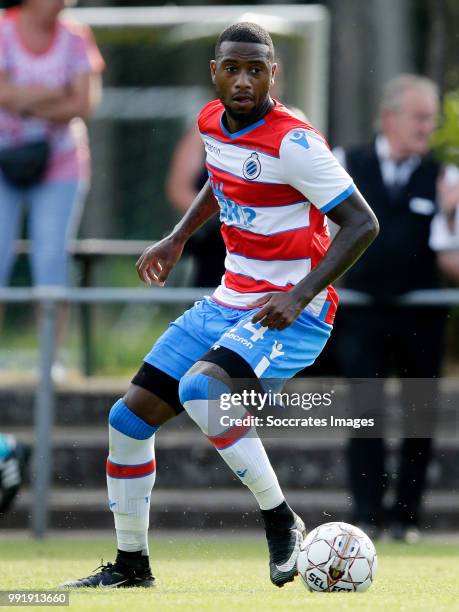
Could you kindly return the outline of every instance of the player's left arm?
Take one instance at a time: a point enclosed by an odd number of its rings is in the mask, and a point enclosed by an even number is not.
[[[347,199],[326,214],[340,228],[323,259],[292,291],[305,305],[316,295],[342,275],[355,263],[377,236],[379,231],[379,225],[376,217],[368,204],[359,191],[355,190]]]
[[[296,138],[289,138],[286,159],[288,166],[287,177],[294,186],[302,192],[339,227],[338,231],[329,249],[318,265],[289,292],[268,294],[249,306],[261,307],[251,322],[259,322],[271,329],[285,329],[295,320],[314,297],[343,274],[361,256],[378,234],[379,226],[375,215],[346,172],[338,163],[326,145],[315,136],[292,148]]]

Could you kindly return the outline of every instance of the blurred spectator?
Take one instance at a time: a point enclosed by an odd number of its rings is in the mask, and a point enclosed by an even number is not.
[[[15,260],[14,241],[20,236],[23,204],[28,206],[28,233],[32,242],[30,258],[33,283],[37,285],[66,285],[69,281],[67,243],[76,233],[89,180],[89,153],[86,129],[82,119],[89,117],[100,98],[100,76],[104,63],[88,27],[61,18],[60,13],[70,2],[63,0],[24,0],[21,6],[6,11],[0,19],[0,287],[8,283]],[[63,336],[67,308],[61,307],[57,335]]]
[[[16,440],[15,436],[0,433],[0,514],[8,511],[25,479],[27,467],[30,459],[31,451],[31,447]]]
[[[435,216],[432,223],[432,229],[430,237],[430,247],[437,252],[438,264],[446,279],[459,286],[459,169],[448,166],[438,185],[440,210]]]
[[[398,307],[390,304],[393,298],[409,291],[440,286],[435,252],[429,246],[431,223],[437,209],[437,184],[442,169],[429,152],[430,137],[435,127],[439,108],[437,86],[428,79],[412,75],[400,75],[386,85],[380,108],[380,131],[372,144],[347,150],[337,149],[336,154],[346,167],[379,219],[381,230],[378,238],[365,254],[345,276],[343,286],[369,294],[374,302],[369,308],[355,307],[342,310],[337,321],[336,351],[342,373],[348,378],[373,379],[370,384],[352,384],[352,401],[359,410],[382,416],[384,403],[383,390],[384,379],[393,374],[401,378],[404,415],[408,413],[410,390],[409,378],[431,379],[425,399],[427,405],[435,405],[437,385],[433,380],[440,375],[444,345],[444,333],[447,311],[440,307]],[[386,520],[391,521],[393,537],[407,541],[415,541],[418,537],[419,514],[426,484],[426,474],[432,450],[432,438],[408,436],[401,443],[394,503],[387,518],[383,513],[383,497],[389,482],[382,428],[373,439],[354,438],[349,441],[348,461],[354,513],[353,520],[376,536]],[[445,201],[455,186],[442,182],[442,196]]]

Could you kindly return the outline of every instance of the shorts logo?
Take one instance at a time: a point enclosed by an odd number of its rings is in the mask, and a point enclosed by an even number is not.
[[[243,167],[243,174],[246,179],[250,180],[254,180],[260,175],[261,171],[261,164],[259,160],[259,157],[257,153],[253,152],[244,162]]]
[[[255,342],[260,339],[262,339],[265,333],[268,329],[267,327],[264,327],[259,324],[256,326],[249,321],[249,322],[245,323],[243,327],[252,333],[250,340],[254,341]],[[282,344],[281,347],[282,349]]]
[[[282,351],[283,345],[275,340],[273,344],[271,353],[270,355],[270,359],[275,359],[285,353]]]
[[[230,330],[231,331],[224,333],[224,337],[234,341],[240,343],[244,346],[249,349],[253,349],[253,343],[248,340],[245,338],[239,335],[234,333]]]
[[[271,364],[271,360],[273,360],[280,356],[286,354],[282,350],[283,344],[278,342],[274,340],[271,351],[269,359],[264,355],[262,358],[254,369],[255,374],[259,377],[261,377]]]

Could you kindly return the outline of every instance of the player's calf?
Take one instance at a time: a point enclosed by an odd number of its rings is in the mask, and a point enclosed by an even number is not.
[[[296,563],[305,530],[303,521],[295,515],[286,502],[276,476],[254,427],[239,425],[225,427],[219,424],[218,393],[228,393],[231,389],[227,386],[228,376],[224,370],[221,374],[215,364],[204,362],[197,362],[180,381],[179,392],[181,400],[187,412],[202,429],[221,456],[232,470],[254,495],[260,507],[265,525],[270,557],[270,573],[273,584],[280,586],[294,579],[297,574]],[[226,416],[243,417],[245,410],[239,406],[233,406]]]
[[[197,423],[232,471],[254,495],[261,509],[266,510],[274,508],[285,500],[262,443],[257,434],[255,427],[238,423],[246,414],[245,408],[240,406],[232,406],[230,412],[222,413],[219,409],[219,394],[231,392],[225,380],[229,380],[226,372],[214,364],[206,362],[197,362],[181,380],[179,387],[180,398],[189,416]],[[228,418],[233,419],[235,424],[226,426]],[[224,413],[225,420],[220,419]]]
[[[154,582],[149,563],[148,538],[150,495],[155,481],[156,469],[154,446],[154,435],[158,428],[146,422],[129,409],[124,399],[120,399],[112,407],[109,414],[109,442],[110,449],[106,464],[107,482],[110,509],[114,516],[118,547],[118,551],[115,563],[103,564],[87,577],[67,582],[61,586],[72,588],[95,588],[146,587],[153,586]]]
[[[145,556],[149,555],[147,535],[149,523],[150,494],[155,481],[156,467],[154,448],[154,435],[158,428],[150,425],[135,415],[128,407],[123,400],[119,400],[111,409],[109,417],[109,430],[110,450],[106,465],[109,506],[114,515],[119,550],[130,552],[142,551]]]

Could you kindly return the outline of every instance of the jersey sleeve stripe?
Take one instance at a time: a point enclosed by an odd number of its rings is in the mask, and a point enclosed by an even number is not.
[[[353,182],[349,187],[334,198],[329,202],[320,208],[321,213],[326,213],[328,212],[338,205],[348,197],[354,192],[356,188]]]

